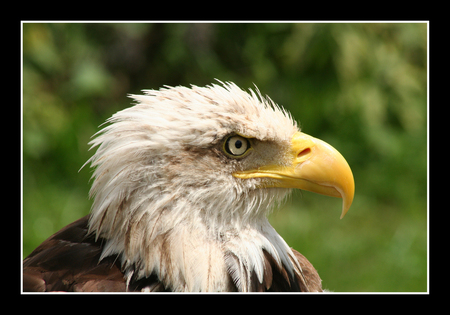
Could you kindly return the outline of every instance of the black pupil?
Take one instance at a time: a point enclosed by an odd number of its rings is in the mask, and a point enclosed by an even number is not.
[[[235,147],[239,149],[240,148],[241,148],[243,143],[242,142],[241,140],[237,140],[235,143]]]

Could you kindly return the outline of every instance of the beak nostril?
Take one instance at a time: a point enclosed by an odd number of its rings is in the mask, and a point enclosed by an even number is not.
[[[304,156],[310,153],[311,151],[311,149],[309,148],[307,148],[298,153],[297,158],[303,157]]]

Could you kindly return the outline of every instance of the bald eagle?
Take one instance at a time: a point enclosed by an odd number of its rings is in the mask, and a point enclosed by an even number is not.
[[[350,207],[354,194],[354,180],[349,166],[341,154],[325,142],[301,132],[290,114],[256,89],[242,90],[232,82],[220,82],[204,87],[165,87],[158,90],[144,90],[142,95],[131,95],[134,105],[113,115],[89,144],[98,149],[87,162],[94,168],[90,193],[93,202],[90,214],[67,226],[42,243],[23,261],[23,291],[175,291],[179,292],[262,291],[322,291],[321,279],[311,263],[301,254],[290,247],[268,222],[267,214],[284,200],[294,188],[343,198],[342,218]]]

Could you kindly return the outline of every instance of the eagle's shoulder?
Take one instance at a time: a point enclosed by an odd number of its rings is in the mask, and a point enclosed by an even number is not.
[[[302,277],[301,281],[302,285],[306,290],[301,291],[316,292],[322,292],[323,290],[322,285],[322,281],[317,271],[307,258],[297,251],[291,248],[291,249],[299,263],[301,267],[302,271]]]
[[[264,278],[263,282],[253,287],[254,291],[283,292],[323,292],[321,281],[322,282],[316,270],[310,262],[299,252],[291,248],[292,251],[301,269],[300,273],[291,274],[284,265],[279,265],[275,260],[267,251],[263,250],[264,256]]]
[[[120,266],[120,262],[117,256],[110,256],[99,262],[104,239],[95,240],[95,236],[88,234],[88,215],[68,225],[50,237],[34,250],[23,262],[23,291],[93,291],[126,291],[126,284]]]

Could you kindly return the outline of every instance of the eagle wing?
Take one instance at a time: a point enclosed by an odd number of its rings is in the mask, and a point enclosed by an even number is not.
[[[263,250],[264,256],[264,278],[262,283],[257,282],[257,277],[252,275],[252,291],[257,291],[261,292],[265,291],[270,292],[322,292],[322,281],[319,276],[318,273],[311,263],[300,253],[292,248],[291,249],[301,268],[301,274],[296,274],[294,275],[290,274],[284,266],[279,266],[271,255],[267,251]]]
[[[87,223],[89,216],[85,216],[62,229],[50,237],[34,250],[23,262],[23,291],[45,292],[50,291],[83,291],[87,292],[102,291],[126,291],[126,285],[117,256],[110,256],[99,262],[104,240],[99,238],[96,242],[94,235],[88,235]]]

